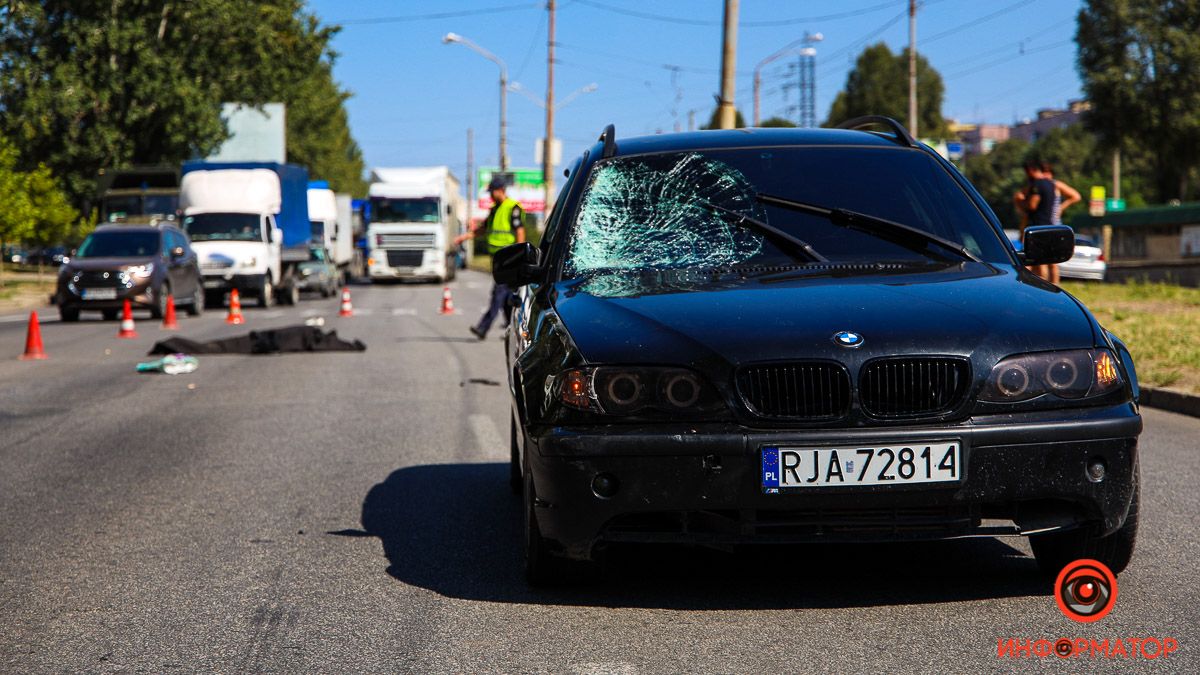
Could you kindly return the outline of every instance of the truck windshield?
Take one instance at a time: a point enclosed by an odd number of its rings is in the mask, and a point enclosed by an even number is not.
[[[107,195],[103,202],[103,220],[110,222],[118,222],[133,217],[151,215],[170,215],[176,213],[179,199],[177,194],[127,194],[123,195]]]
[[[439,202],[438,198],[413,198],[399,199],[374,197],[370,200],[372,222],[440,222]]]
[[[80,246],[76,254],[78,258],[126,257],[145,257],[157,255],[159,248],[159,233],[150,231],[127,231],[123,232],[99,231],[89,235]]]
[[[214,241],[218,240],[235,241],[262,241],[261,230],[261,217],[256,214],[224,213],[211,213],[186,216],[182,224],[193,241]]]

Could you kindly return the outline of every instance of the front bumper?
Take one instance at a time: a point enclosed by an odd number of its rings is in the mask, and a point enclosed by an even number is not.
[[[1113,407],[974,418],[963,425],[817,430],[754,430],[722,424],[530,429],[525,446],[537,499],[540,532],[570,558],[588,558],[596,545],[607,542],[733,544],[827,541],[877,541],[1023,534],[1095,525],[1108,534],[1123,524],[1132,496],[1141,420],[1132,403]],[[761,487],[760,447],[788,445],[799,447],[892,445],[909,441],[932,441],[955,439],[962,441],[963,477],[959,483],[870,487],[823,487],[804,492],[765,495]],[[600,472],[614,476],[620,485],[615,495],[602,499],[593,492],[592,481]],[[1104,479],[1095,483],[1087,477],[1087,465],[1098,458],[1108,467]]]
[[[202,272],[202,284],[205,292],[210,293],[227,292],[237,288],[239,294],[256,293],[261,289],[263,281],[266,275],[262,273],[236,274],[229,272],[214,273]]]
[[[92,310],[96,311],[122,308],[127,299],[134,308],[150,308],[156,306],[157,300],[150,280],[127,286],[111,286],[95,287],[99,289],[114,289],[116,297],[103,299],[85,299],[82,294],[92,288],[77,286],[73,289],[65,284],[60,284],[57,293],[57,304],[65,308],[86,311]]]
[[[441,279],[445,277],[446,273],[445,255],[434,249],[428,249],[421,251],[420,263],[410,266],[389,264],[386,249],[374,249],[368,257],[368,277],[372,279]],[[412,251],[403,251],[408,254]]]

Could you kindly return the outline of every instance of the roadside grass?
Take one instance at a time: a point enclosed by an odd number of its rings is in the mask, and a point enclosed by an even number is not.
[[[1192,393],[1200,393],[1200,290],[1161,283],[1137,282],[1114,284],[1063,282],[1062,287],[1083,302],[1094,314],[1103,326],[1122,339],[1128,346],[1135,360],[1139,382],[1145,385],[1171,388]]]

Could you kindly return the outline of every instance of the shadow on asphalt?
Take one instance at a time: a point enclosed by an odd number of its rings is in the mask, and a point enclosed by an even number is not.
[[[1039,576],[1032,558],[994,538],[912,544],[824,545],[743,548],[732,554],[683,546],[623,547],[610,549],[601,578],[572,588],[532,589],[524,582],[521,555],[521,514],[519,498],[509,493],[507,463],[420,465],[397,470],[368,492],[362,507],[362,530],[339,530],[328,535],[379,537],[389,564],[386,572],[400,581],[455,598],[498,602],[700,610],[850,607],[932,603],[1049,594],[1050,584]]]

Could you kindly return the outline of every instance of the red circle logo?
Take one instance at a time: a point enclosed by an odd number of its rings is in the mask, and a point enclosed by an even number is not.
[[[1058,606],[1065,616],[1077,622],[1090,623],[1100,620],[1110,612],[1116,600],[1118,593],[1116,577],[1107,566],[1097,560],[1081,559],[1068,564],[1059,573],[1055,583],[1055,596]]]

